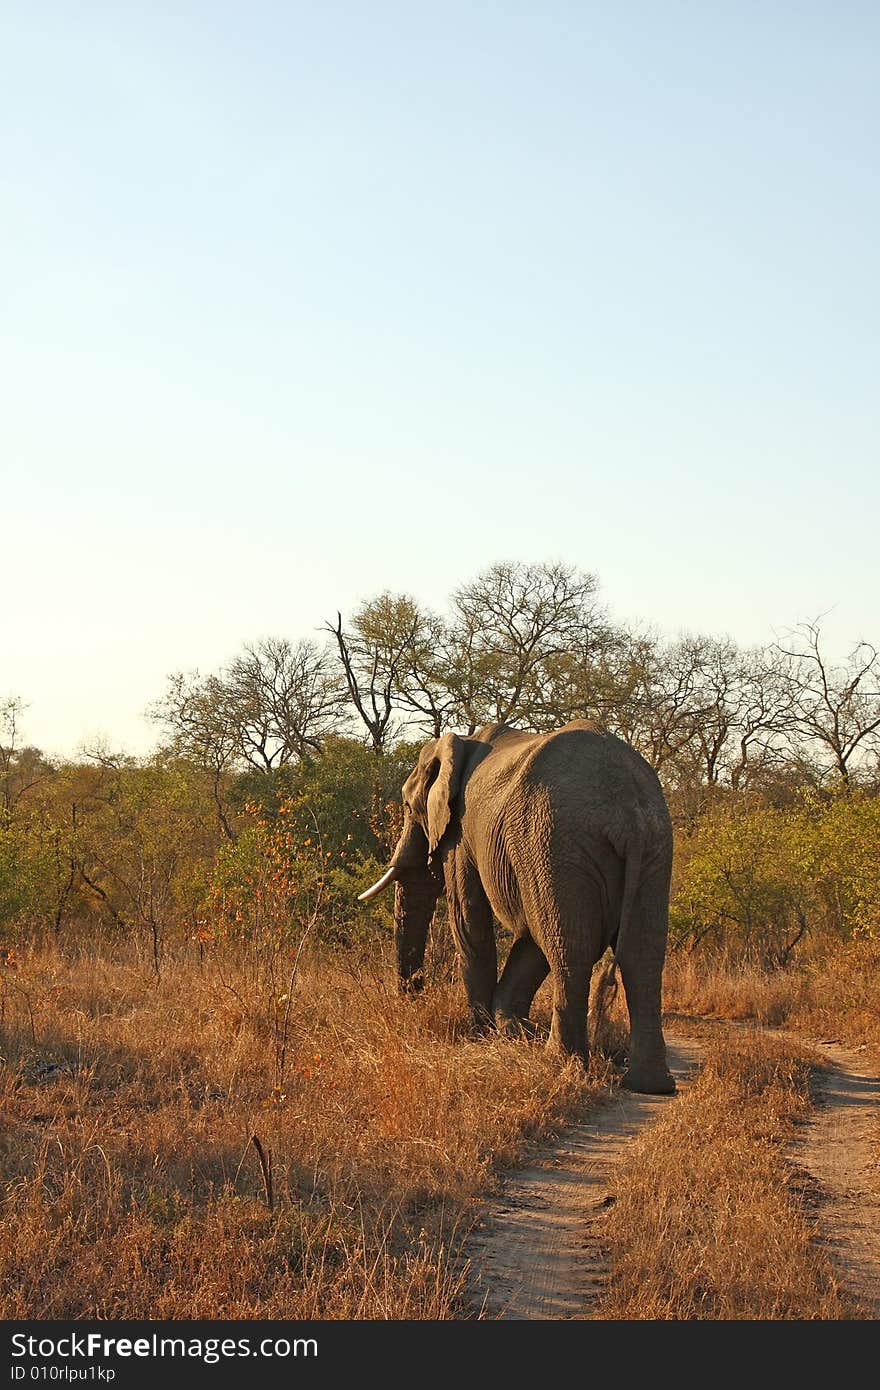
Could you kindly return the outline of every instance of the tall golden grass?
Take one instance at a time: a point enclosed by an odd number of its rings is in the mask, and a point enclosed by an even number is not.
[[[0,1158],[5,1210],[0,1248],[0,1316],[7,1318],[443,1318],[461,1314],[461,1241],[501,1166],[514,1162],[527,1140],[582,1111],[609,1079],[610,1067],[600,1059],[588,1076],[574,1063],[564,1067],[527,1042],[466,1037],[460,988],[446,981],[414,1000],[397,996],[389,961],[313,958],[300,964],[291,990],[271,995],[233,955],[167,970],[161,980],[124,958],[111,960],[94,953],[75,961],[39,953],[22,956],[3,972],[0,1094],[4,1118]]]
[[[827,1261],[813,1241],[814,1231],[795,1172],[783,1155],[796,1121],[808,1112],[809,1059],[800,1048],[758,1034],[726,1036],[710,1045],[704,1068],[686,1095],[668,1109],[659,1123],[635,1139],[606,1228],[612,1269],[598,1317],[628,1319],[837,1319],[854,1315],[840,1294]]]
[[[852,1046],[880,1046],[880,941],[866,939],[861,941],[816,943],[803,960],[788,968],[771,971],[738,959],[677,952],[669,956],[664,977],[664,1005],[667,1011],[717,1016],[737,1020],[751,1020],[769,1026],[789,1028],[817,1038],[833,1037]]]
[[[621,991],[600,1028],[603,1048],[588,1073],[547,1056],[538,1042],[467,1036],[461,990],[440,958],[431,988],[414,1000],[397,995],[387,951],[307,954],[298,965],[274,952],[269,963],[239,946],[168,964],[161,978],[125,950],[94,946],[77,957],[45,949],[11,954],[0,971],[0,1179],[4,1200],[0,1242],[0,1316],[7,1318],[447,1318],[471,1315],[463,1300],[462,1244],[501,1170],[521,1157],[527,1143],[579,1115],[614,1081],[608,1055],[619,1056],[625,1018]],[[736,1038],[714,1053],[704,1075],[658,1129],[640,1139],[609,1224],[615,1265],[602,1317],[840,1317],[840,1298],[810,1243],[810,1231],[781,1152],[806,1103],[804,1057],[769,1043],[766,1055]],[[670,958],[664,999],[670,1013],[727,1015],[859,1042],[876,1040],[880,954],[865,946],[772,974],[691,956]],[[547,988],[538,998],[538,1028],[547,1023]]]

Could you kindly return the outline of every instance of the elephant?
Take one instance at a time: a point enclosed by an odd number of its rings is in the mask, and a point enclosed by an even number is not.
[[[662,1094],[674,1092],[661,1026],[661,979],[666,947],[673,829],[657,774],[631,745],[591,721],[575,720],[550,733],[525,732],[504,724],[488,725],[467,736],[447,732],[425,744],[403,788],[403,826],[387,872],[359,897],[366,902],[394,882],[395,943],[400,987],[409,991],[420,989],[427,934],[439,896],[444,890],[473,1026],[520,1032],[527,1024],[533,997],[549,972],[552,987],[552,1019],[547,1048],[588,1061],[587,1020],[591,973],[609,945],[623,980],[631,1026],[628,1066],[621,1084],[634,1091]],[[512,933],[513,942],[499,980],[495,919]]]

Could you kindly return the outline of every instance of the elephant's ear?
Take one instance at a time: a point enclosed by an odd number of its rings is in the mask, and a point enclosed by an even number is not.
[[[450,823],[454,801],[459,789],[465,759],[466,747],[465,740],[453,733],[444,733],[436,743],[433,764],[439,768],[427,794],[427,832],[430,854],[434,854]]]

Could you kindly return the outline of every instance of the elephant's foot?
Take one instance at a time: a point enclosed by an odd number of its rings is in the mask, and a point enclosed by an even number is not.
[[[545,1045],[545,1050],[549,1055],[557,1058],[561,1063],[567,1063],[573,1059],[577,1060],[585,1070],[589,1070],[589,1051],[586,1045],[581,1046],[574,1042],[568,1043],[555,1035],[552,1026]]]
[[[491,1014],[483,1007],[470,1009],[469,1026],[469,1032],[472,1037],[482,1037],[494,1031],[495,1024]]]
[[[495,1016],[495,1028],[502,1034],[509,1037],[535,1039],[538,1032],[537,1025],[526,1016],[507,1014],[496,1011]]]
[[[554,1004],[550,1031],[546,1046],[548,1052],[566,1059],[577,1058],[585,1069],[589,1067],[589,1050],[586,1027],[587,1019],[587,989],[585,988],[575,1007],[569,1004],[561,1008]]]
[[[639,1093],[665,1095],[674,1094],[676,1090],[675,1080],[665,1065],[657,1066],[641,1065],[637,1064],[628,1068],[621,1081],[621,1087]]]
[[[398,989],[401,994],[409,996],[420,993],[424,988],[425,984],[425,980],[421,970],[415,972],[410,976],[398,978]]]

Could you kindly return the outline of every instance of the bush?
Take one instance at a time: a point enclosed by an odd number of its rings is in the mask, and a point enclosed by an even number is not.
[[[680,848],[670,921],[673,947],[706,943],[738,952],[767,965],[785,965],[806,934],[830,934],[840,940],[880,934],[880,798],[845,792],[827,800],[810,795],[793,808],[727,806],[710,813]]]

